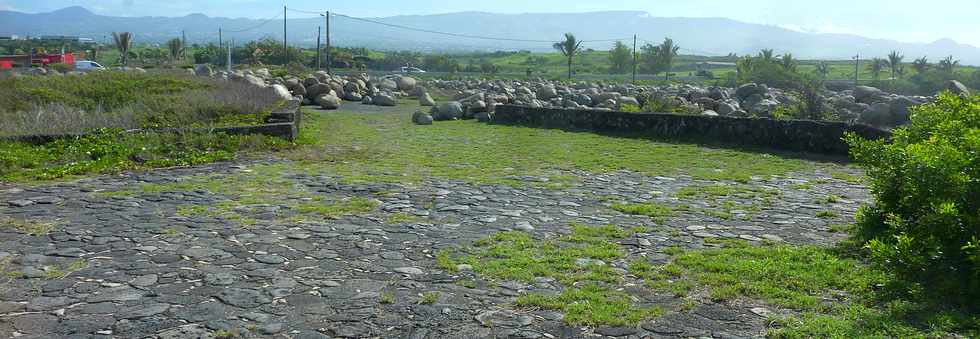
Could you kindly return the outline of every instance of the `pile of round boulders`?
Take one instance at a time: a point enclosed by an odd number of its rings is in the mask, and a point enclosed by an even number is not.
[[[316,105],[329,110],[339,109],[345,101],[382,106],[396,106],[399,98],[408,97],[418,97],[417,93],[428,94],[417,86],[418,81],[411,77],[396,75],[380,77],[373,77],[363,73],[343,76],[330,74],[323,71],[318,71],[306,76],[291,76],[273,77],[268,69],[224,71],[213,72],[207,65],[200,65],[191,71],[198,76],[207,76],[243,82],[259,87],[268,88],[284,99],[298,101],[305,105]]]
[[[745,84],[735,88],[712,86],[702,87],[685,84],[649,86],[602,82],[579,82],[570,84],[539,79],[526,81],[482,80],[433,80],[422,83],[421,87],[438,89],[453,96],[452,102],[436,103],[427,96],[420,96],[420,104],[433,106],[431,113],[434,121],[475,118],[480,121],[492,121],[495,105],[506,104],[551,108],[604,110],[623,110],[626,106],[645,107],[652,101],[657,101],[656,107],[671,107],[673,111],[694,112],[709,116],[756,117],[765,118],[772,117],[781,108],[799,107],[800,99],[793,92],[754,83]],[[882,127],[893,127],[908,122],[909,107],[933,101],[936,97],[910,96],[890,94],[870,86],[859,86],[840,91],[823,90],[818,96],[827,112],[834,115],[834,119],[851,123],[862,123]],[[948,81],[946,88],[955,93],[968,93],[968,89],[957,81]]]
[[[397,106],[399,98],[406,97],[416,89],[417,80],[403,76],[389,76],[374,78],[366,74],[356,74],[344,76],[329,74],[321,70],[305,77],[288,76],[272,78],[264,68],[254,72],[246,71],[236,71],[229,75],[219,71],[218,76],[227,76],[231,79],[244,81],[261,86],[272,87],[276,92],[284,97],[288,94],[290,98],[300,101],[303,105],[317,105],[324,109],[332,110],[340,108],[344,101],[359,102],[364,104],[382,106]]]

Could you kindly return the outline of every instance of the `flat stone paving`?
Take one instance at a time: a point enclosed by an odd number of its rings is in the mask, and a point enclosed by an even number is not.
[[[189,204],[212,205],[227,198],[205,190],[137,194],[133,196],[106,196],[97,192],[134,188],[145,183],[166,183],[201,175],[230,175],[256,163],[222,164],[89,178],[70,183],[0,187],[0,217],[56,221],[56,228],[47,235],[34,237],[0,227],[0,258],[15,275],[4,275],[0,292],[0,337],[39,338],[210,338],[217,330],[236,332],[245,337],[307,338],[559,338],[759,337],[765,333],[767,306],[743,302],[715,304],[705,300],[686,312],[673,311],[635,328],[613,327],[586,328],[563,325],[560,312],[516,310],[510,304],[520,293],[559,288],[548,281],[530,285],[512,282],[489,283],[471,272],[451,275],[435,266],[434,254],[439,248],[466,243],[503,230],[521,229],[541,236],[567,231],[571,223],[630,226],[649,225],[653,231],[621,241],[632,257],[645,256],[655,263],[668,260],[662,250],[673,245],[694,249],[705,247],[704,238],[739,238],[751,241],[830,244],[844,237],[829,230],[831,224],[851,222],[856,208],[869,198],[865,187],[833,179],[826,173],[800,173],[788,178],[751,181],[749,185],[783,192],[758,212],[738,212],[728,221],[698,213],[699,201],[678,201],[673,194],[684,186],[712,184],[685,177],[651,177],[628,172],[602,174],[568,173],[580,179],[564,189],[533,188],[546,179],[527,177],[528,187],[476,185],[452,181],[433,180],[411,185],[381,183],[349,185],[328,174],[288,174],[289,181],[328,196],[358,196],[380,200],[380,207],[369,214],[326,221],[295,223],[276,217],[289,207],[273,201],[249,210],[260,223],[246,228],[234,220],[178,216],[176,207]],[[691,211],[674,215],[660,226],[648,217],[624,215],[609,208],[610,197],[626,201],[692,205]],[[677,302],[669,297],[646,293],[637,302],[652,304]],[[384,221],[395,211],[420,218],[409,222],[391,224]],[[439,291],[438,300],[431,304],[418,304],[421,293]],[[81,264],[86,267],[59,279],[57,270]],[[835,194],[843,199],[822,205],[814,201]],[[478,286],[469,289],[456,283],[462,279],[475,279]],[[818,211],[835,211],[836,216],[819,218]],[[382,295],[394,294],[393,303],[382,303]],[[802,182],[811,182],[812,189],[799,189]],[[610,264],[625,269],[626,260]]]

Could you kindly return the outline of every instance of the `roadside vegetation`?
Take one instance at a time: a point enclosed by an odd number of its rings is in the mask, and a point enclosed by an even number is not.
[[[21,77],[0,79],[0,87],[8,89],[0,99],[0,137],[9,137],[0,141],[0,180],[9,181],[54,179],[83,173],[109,173],[127,169],[191,165],[231,159],[240,152],[280,149],[291,146],[287,141],[265,136],[233,136],[203,131],[171,132],[126,132],[133,129],[202,128],[235,125],[250,125],[262,123],[263,117],[282,102],[269,91],[234,82],[213,80],[162,72],[146,73],[106,71],[79,76],[55,77]],[[32,135],[79,135],[46,142],[8,138]]]

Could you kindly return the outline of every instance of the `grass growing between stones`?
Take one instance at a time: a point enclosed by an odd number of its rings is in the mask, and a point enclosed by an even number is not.
[[[56,226],[55,223],[51,222],[32,220],[19,219],[5,216],[0,216],[0,228],[5,228],[12,229],[20,233],[32,236],[38,236],[45,235],[54,230]]]
[[[674,214],[675,210],[671,207],[666,205],[654,203],[630,204],[619,203],[611,205],[611,208],[626,214],[647,216],[657,222],[663,223],[666,218]]]
[[[536,239],[524,232],[501,232],[475,242],[473,246],[454,257],[447,251],[437,252],[437,264],[453,272],[458,264],[470,264],[474,271],[492,279],[519,281],[530,283],[542,278],[553,279],[565,287],[558,295],[529,294],[519,297],[514,304],[519,307],[558,310],[565,314],[564,320],[571,325],[634,325],[640,321],[658,316],[663,312],[659,308],[636,305],[629,294],[618,290],[616,286],[625,277],[609,265],[612,260],[621,259],[626,255],[616,240],[629,237],[641,229],[623,229],[612,225],[600,226],[572,225],[572,231],[568,234],[549,239]]]
[[[705,215],[724,220],[731,220],[738,214],[744,219],[751,219],[752,215],[759,212],[763,207],[772,205],[773,200],[781,194],[777,190],[741,185],[713,184],[715,185],[691,186],[682,188],[675,193],[676,198],[700,202],[707,202],[709,207],[696,209]]]
[[[772,317],[773,326],[767,335],[778,338],[813,338],[898,337],[903,338],[926,337],[946,337],[953,332],[973,336],[980,334],[980,316],[946,308],[942,304],[928,299],[922,290],[897,281],[886,272],[842,255],[838,250],[811,246],[753,246],[737,241],[725,241],[722,248],[693,251],[675,251],[671,263],[660,267],[635,267],[637,271],[647,272],[650,279],[669,279],[675,283],[661,285],[677,289],[706,288],[710,299],[721,302],[741,298],[755,299],[786,309],[794,310],[796,315]],[[677,287],[672,284],[687,285]]]
[[[603,172],[625,169],[652,175],[674,176],[686,173],[699,179],[748,181],[753,176],[765,177],[812,169],[815,163],[750,152],[706,148],[695,145],[652,142],[648,140],[605,136],[589,133],[577,133],[555,130],[484,124],[471,121],[447,121],[428,126],[414,126],[408,116],[420,107],[415,103],[402,101],[397,108],[382,112],[349,106],[333,112],[307,111],[303,139],[315,145],[291,151],[290,158],[304,162],[307,169],[341,174],[349,181],[379,181],[412,182],[428,177],[439,177],[483,183],[519,184],[528,182],[524,176],[549,179],[549,182],[537,182],[540,186],[561,185],[563,171],[576,170]]]
[[[304,214],[311,214],[327,218],[335,218],[346,215],[359,214],[364,214],[372,211],[380,205],[376,201],[360,197],[353,197],[334,202],[329,202],[315,201],[299,203],[296,207],[298,212]]]

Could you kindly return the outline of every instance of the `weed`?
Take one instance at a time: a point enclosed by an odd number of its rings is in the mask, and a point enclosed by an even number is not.
[[[395,303],[395,294],[391,292],[382,292],[379,298],[379,303],[384,304],[391,304]]]
[[[418,301],[418,304],[425,305],[433,304],[438,301],[441,295],[441,293],[436,291],[429,291],[431,292],[427,292],[423,293]]]
[[[0,227],[8,227],[13,229],[20,233],[26,234],[32,236],[38,236],[45,235],[53,231],[56,226],[54,222],[46,222],[34,220],[30,220],[18,219],[4,216],[0,216]]]
[[[658,222],[663,222],[665,218],[674,214],[674,210],[665,205],[654,203],[647,203],[645,204],[615,204],[610,207],[613,209],[631,215],[643,215],[651,217],[654,220]]]
[[[838,214],[832,211],[820,211],[816,213],[816,217],[824,219],[838,218]]]
[[[54,280],[63,279],[73,273],[88,267],[88,262],[84,260],[78,260],[71,263],[64,267],[58,267],[57,265],[48,267],[44,274],[44,279],[50,280]]]

